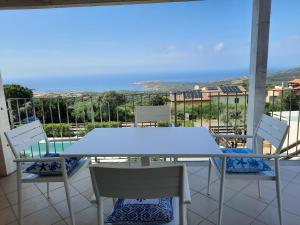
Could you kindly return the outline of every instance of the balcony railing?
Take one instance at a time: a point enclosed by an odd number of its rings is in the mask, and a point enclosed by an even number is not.
[[[202,126],[209,128],[212,133],[247,134],[247,109],[248,97],[247,92],[228,93],[226,94],[214,91],[184,91],[173,93],[126,93],[122,94],[114,92],[109,92],[98,95],[87,95],[78,97],[64,97],[60,96],[54,97],[25,99],[23,98],[15,98],[7,99],[8,113],[11,127],[15,127],[29,122],[38,119],[42,122],[47,134],[51,141],[51,147],[56,152],[63,151],[69,145],[83,136],[95,127],[128,127],[133,126],[134,120],[134,107],[144,105],[155,105],[170,104],[172,122],[177,126],[189,127]],[[287,138],[282,153],[283,157],[290,159],[299,155],[299,125],[300,117],[299,112],[298,95],[292,90],[281,90],[279,91],[273,91],[271,95],[268,95],[266,106],[266,113],[281,120],[285,120],[290,126]],[[234,140],[224,141],[220,140],[219,144],[225,146],[245,146],[245,140]],[[33,156],[44,152],[43,146],[38,146],[31,149],[25,154]],[[149,122],[141,125],[146,126],[166,126],[163,122]],[[274,151],[268,143],[264,143],[264,153],[269,154]]]

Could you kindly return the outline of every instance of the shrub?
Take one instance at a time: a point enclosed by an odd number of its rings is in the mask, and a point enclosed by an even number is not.
[[[194,127],[193,123],[194,122],[190,120],[186,120],[184,125],[184,121],[182,120],[178,120],[177,122],[177,126],[182,127]]]
[[[116,128],[120,127],[121,123],[116,121],[111,121],[109,122],[95,122],[95,126],[93,123],[87,123],[85,126],[86,132],[88,132],[94,129],[94,127],[97,128]]]
[[[48,137],[69,137],[73,135],[72,131],[70,130],[70,126],[69,124],[61,123],[50,123],[43,126],[46,133]]]

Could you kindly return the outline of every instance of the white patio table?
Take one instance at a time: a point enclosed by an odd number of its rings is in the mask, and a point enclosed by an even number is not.
[[[209,132],[207,128],[202,127],[194,128],[182,128],[167,127],[165,128],[97,128],[93,130],[84,137],[72,145],[63,153],[60,155],[67,157],[73,156],[82,157],[142,157],[142,165],[145,166],[150,164],[150,157],[173,157],[177,158],[184,157],[189,158],[222,157],[223,161],[222,166],[220,189],[219,212],[219,225],[221,223],[223,200],[223,186],[225,179],[225,162],[222,151]]]

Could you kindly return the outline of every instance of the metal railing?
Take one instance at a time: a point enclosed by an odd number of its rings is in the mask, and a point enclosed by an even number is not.
[[[210,129],[211,133],[247,134],[247,108],[248,96],[246,92],[224,94],[220,92],[209,91],[205,92],[184,91],[173,93],[124,93],[109,92],[98,95],[89,95],[77,97],[66,97],[34,98],[30,99],[16,98],[7,99],[8,112],[10,123],[12,128],[29,122],[38,119],[43,123],[46,132],[51,141],[52,147],[55,152],[62,151],[72,143],[80,138],[95,127],[128,127],[133,126],[134,120],[134,107],[142,105],[155,105],[170,104],[172,122],[177,126],[204,126]],[[299,146],[299,129],[300,113],[298,94],[291,90],[274,90],[267,101],[265,113],[282,120],[286,121],[290,126],[289,132],[282,151],[282,156],[289,159],[295,157],[300,153]],[[226,142],[219,143],[220,145],[227,146],[245,146],[244,140],[239,140],[233,139]],[[268,143],[264,143],[264,154],[271,154],[274,150]],[[164,123],[143,123],[144,126],[149,125],[164,126]],[[37,153],[41,154],[40,149]]]
[[[235,93],[223,95],[218,92],[201,92],[200,96],[198,91],[186,91],[188,92],[164,93],[123,93],[109,92],[97,95],[89,95],[77,97],[67,97],[33,98],[29,99],[21,98],[13,98],[7,99],[8,112],[10,123],[12,128],[39,119],[43,124],[46,132],[51,141],[52,147],[55,152],[63,151],[70,143],[77,140],[96,127],[128,127],[133,126],[134,120],[134,107],[142,105],[155,105],[170,104],[172,122],[177,126],[205,126],[215,133],[246,133],[247,93]],[[164,123],[149,123],[148,125],[164,126]]]

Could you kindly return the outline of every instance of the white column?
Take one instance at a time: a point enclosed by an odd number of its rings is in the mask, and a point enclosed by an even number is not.
[[[11,150],[8,146],[8,145],[4,132],[10,129],[9,120],[4,92],[4,91],[1,74],[0,75],[0,176],[5,176],[15,171],[16,167],[15,163],[13,162],[14,158],[14,157]]]
[[[253,134],[261,117],[264,112],[265,105],[266,83],[267,68],[268,56],[269,34],[270,21],[271,5],[271,0],[253,0],[252,25],[251,44],[250,67],[249,85],[248,104],[248,111],[247,130],[248,134]],[[252,148],[252,141],[248,139],[247,146]],[[258,142],[260,147],[258,150],[261,151],[262,142],[259,140]]]

